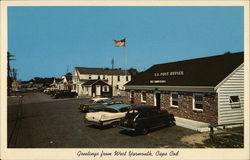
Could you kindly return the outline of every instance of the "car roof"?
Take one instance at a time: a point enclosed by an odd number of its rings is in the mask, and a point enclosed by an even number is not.
[[[137,106],[132,108],[134,110],[147,110],[154,109],[154,108],[158,109],[160,107],[155,106],[145,105],[141,106]]]
[[[124,107],[129,107],[133,105],[130,104],[115,104],[106,106],[108,108],[112,108],[113,109],[118,110]]]

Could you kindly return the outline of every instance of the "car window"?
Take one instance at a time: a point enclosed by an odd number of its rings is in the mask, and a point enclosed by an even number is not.
[[[129,110],[126,115],[125,117],[129,119],[132,118],[133,118],[138,115],[139,112],[136,110]]]

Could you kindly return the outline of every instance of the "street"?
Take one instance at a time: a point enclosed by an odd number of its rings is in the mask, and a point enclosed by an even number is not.
[[[158,148],[162,147],[171,148],[188,148],[192,146],[180,140],[182,137],[197,133],[197,132],[177,126],[167,127],[155,130],[146,135],[135,135],[125,132],[118,128],[87,126],[84,123],[84,113],[79,112],[77,108],[78,104],[87,101],[87,98],[75,98],[55,99],[51,99],[50,96],[42,93],[33,92],[31,93],[23,93],[23,102],[20,102],[20,97],[8,97],[8,147],[12,148]]]

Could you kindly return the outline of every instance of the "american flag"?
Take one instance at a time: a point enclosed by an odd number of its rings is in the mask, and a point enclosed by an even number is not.
[[[114,40],[115,44],[115,47],[120,47],[124,46],[125,48],[126,39],[121,39],[123,40]]]

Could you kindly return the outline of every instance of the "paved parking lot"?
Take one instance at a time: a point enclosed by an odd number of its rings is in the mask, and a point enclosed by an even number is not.
[[[53,100],[49,96],[42,93],[26,93],[24,96],[22,105],[18,105],[17,97],[12,97],[8,98],[8,147],[27,148],[153,148],[157,147],[182,148],[192,147],[186,143],[181,141],[180,139],[185,136],[197,133],[197,132],[177,126],[167,128],[163,128],[153,131],[146,135],[139,135],[137,136],[123,131],[118,128],[101,128],[93,126],[86,126],[84,123],[84,113],[79,112],[77,108],[78,104],[88,100],[83,98],[59,99]]]

